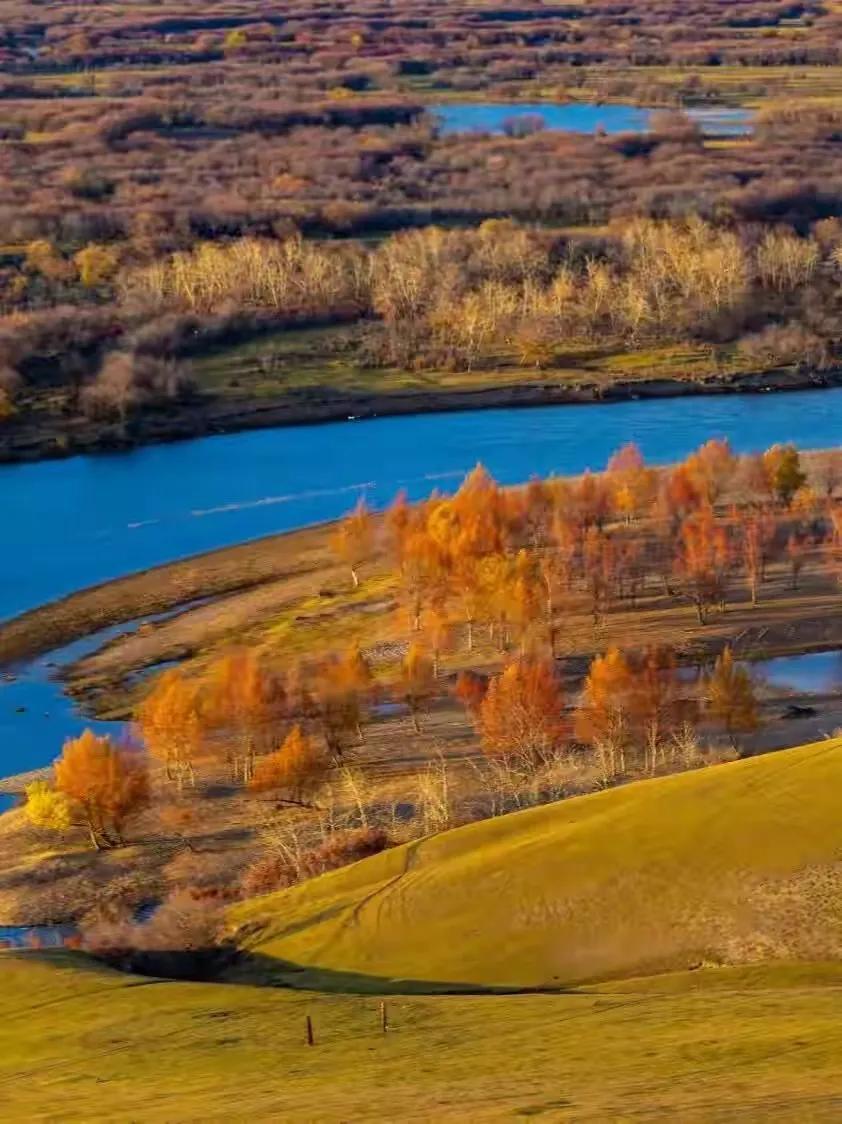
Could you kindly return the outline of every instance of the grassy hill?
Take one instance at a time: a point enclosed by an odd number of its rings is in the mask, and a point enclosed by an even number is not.
[[[644,782],[472,825],[408,845],[237,909],[234,920],[255,929],[253,970],[303,986],[365,989],[560,988],[587,981],[690,968],[703,963],[835,959],[842,948],[842,744],[834,740],[710,769]]]
[[[140,980],[97,967],[78,954],[0,953],[0,1098],[7,1120],[132,1121],[300,1120],[305,1121],[376,1120],[496,1121],[540,1116],[553,1121],[655,1120],[670,1118],[685,1122],[835,1120],[841,1111],[837,1064],[842,1050],[842,967],[817,965],[710,970],[586,988],[567,994],[504,996],[396,996],[389,1000],[390,1031],[380,1033],[376,998],[220,984],[193,984]],[[316,1047],[304,1045],[305,1015],[315,1022]]]

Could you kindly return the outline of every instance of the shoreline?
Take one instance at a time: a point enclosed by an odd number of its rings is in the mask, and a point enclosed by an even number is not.
[[[295,565],[295,558],[323,537],[327,523],[322,522],[295,529],[277,532],[195,554],[105,580],[29,609],[0,623],[0,670],[14,671],[18,667],[106,629],[161,614],[174,615],[201,600],[214,601],[306,570],[306,565]],[[292,542],[293,558],[277,548]]]
[[[493,409],[521,409],[568,405],[596,405],[632,401],[830,389],[842,386],[842,366],[824,371],[795,371],[781,368],[741,375],[710,376],[702,379],[657,378],[633,380],[619,379],[607,385],[584,381],[574,385],[553,382],[550,370],[543,381],[462,390],[398,391],[389,393],[335,392],[329,389],[292,391],[276,398],[229,400],[206,398],[167,412],[150,411],[131,420],[128,433],[115,426],[86,423],[77,430],[57,427],[38,432],[0,433],[0,465],[38,462],[78,456],[126,452],[151,445],[271,428],[283,428],[357,420]]]

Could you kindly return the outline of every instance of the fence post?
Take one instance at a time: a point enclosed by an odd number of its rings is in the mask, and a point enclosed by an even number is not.
[[[386,1033],[388,1029],[388,1024],[387,1007],[385,1001],[381,1001],[379,1005],[380,1021],[381,1029],[382,1033]]]
[[[306,1017],[306,1039],[307,1045],[311,1047],[315,1045],[313,1026],[312,1020],[309,1014]]]

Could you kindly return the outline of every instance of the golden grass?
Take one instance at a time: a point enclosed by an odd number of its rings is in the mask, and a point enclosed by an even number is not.
[[[497,1121],[541,1116],[558,1122],[672,1118],[683,1122],[837,1120],[839,1111],[838,1061],[842,1048],[842,970],[836,965],[705,971],[581,990],[571,994],[467,997],[402,996],[388,1000],[389,1031],[381,1034],[377,999],[214,984],[158,982],[117,975],[77,955],[0,953],[0,1090],[5,1118],[17,1121],[53,1120],[179,1122],[230,1120],[375,1121]],[[304,1045],[305,1016],[314,1020],[316,1046]]]

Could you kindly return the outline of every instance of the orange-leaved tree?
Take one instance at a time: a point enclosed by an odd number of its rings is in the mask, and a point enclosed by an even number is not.
[[[353,644],[341,655],[331,655],[310,671],[308,692],[311,708],[311,716],[318,722],[331,758],[337,762],[343,760],[346,750],[355,738],[359,743],[364,740],[363,723],[367,715],[367,707],[374,685],[371,668],[357,645]]]
[[[415,731],[421,733],[420,717],[435,690],[435,679],[433,661],[419,644],[411,644],[408,648],[401,665],[399,681],[399,689],[409,711]]]
[[[458,673],[453,693],[474,721],[478,715],[480,707],[487,693],[489,681],[485,675],[469,670],[465,670]]]
[[[605,654],[594,658],[584,683],[579,706],[575,714],[574,728],[577,739],[592,746],[596,754],[605,782],[626,770],[626,755],[631,743],[634,682],[633,670],[625,656],[617,647],[611,647]]]
[[[775,525],[766,512],[758,511],[751,511],[746,514],[738,512],[737,519],[741,530],[740,547],[748,581],[752,606],[756,606],[760,584],[765,580],[766,565],[774,535]]]
[[[526,654],[527,646],[535,627],[544,615],[545,604],[536,555],[521,549],[506,568],[502,587],[498,595],[505,611],[507,621],[511,622],[519,642],[522,656]]]
[[[330,540],[333,551],[349,567],[354,589],[359,587],[359,568],[371,555],[373,544],[373,521],[365,500],[361,495],[353,511],[339,523]]]
[[[664,762],[668,743],[675,749],[675,736],[681,730],[691,731],[697,719],[697,707],[694,699],[688,696],[677,669],[674,653],[668,648],[650,647],[632,664],[632,679],[630,693],[630,709],[636,744],[642,749],[645,769],[654,774],[659,759]]]
[[[612,455],[605,470],[612,493],[614,506],[617,512],[629,522],[641,515],[652,502],[657,484],[657,478],[654,472],[646,466],[638,446],[633,443],[628,443]]]
[[[730,546],[726,528],[716,520],[710,507],[702,509],[686,518],[681,526],[676,566],[676,573],[685,594],[695,607],[699,624],[705,624],[707,611],[717,603],[723,604],[725,599],[727,574],[730,564]]]
[[[259,759],[248,787],[254,793],[275,791],[284,802],[304,804],[318,788],[330,767],[330,762],[326,754],[296,724],[287,736],[279,749]]]
[[[660,482],[659,505],[662,514],[673,524],[677,524],[705,503],[699,484],[689,470],[686,464],[680,464],[672,470],[663,472]]]
[[[110,737],[96,735],[89,729],[78,737],[65,742],[61,757],[55,765],[55,788],[67,799],[72,822],[87,829],[92,844],[97,850],[124,844],[123,827],[128,818],[148,803],[149,793],[148,776],[145,759],[136,749],[116,744]]]
[[[235,779],[240,778],[247,783],[253,775],[256,758],[276,745],[287,718],[287,701],[283,682],[265,666],[253,650],[240,647],[225,653],[212,664],[205,684],[203,717],[220,755],[227,761]]]
[[[569,730],[564,711],[564,696],[555,674],[552,660],[523,658],[512,662],[498,675],[491,679],[485,696],[478,709],[478,727],[484,752],[491,757],[503,758],[527,773],[551,762],[566,742]]]
[[[688,474],[704,500],[710,505],[715,505],[722,497],[732,480],[736,470],[738,462],[727,440],[714,438],[709,440],[687,458],[685,464]]]
[[[398,575],[399,589],[402,606],[411,623],[411,631],[418,632],[422,625],[422,615],[426,605],[442,602],[447,590],[448,572],[448,558],[445,548],[424,528],[415,528],[408,531],[403,543]]]
[[[448,649],[452,638],[452,621],[446,606],[443,602],[438,602],[431,605],[426,618],[425,636],[431,652],[434,678],[438,678],[442,653]]]

